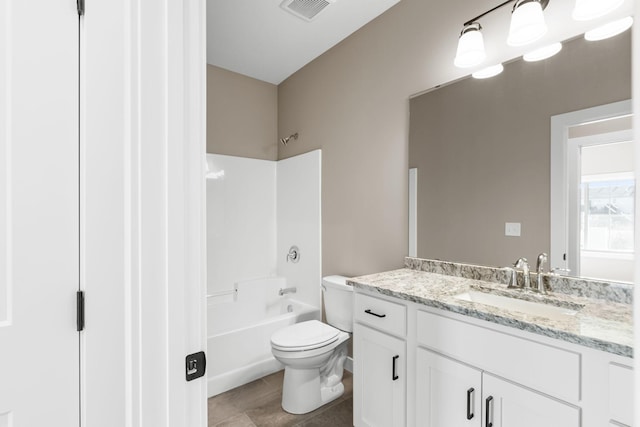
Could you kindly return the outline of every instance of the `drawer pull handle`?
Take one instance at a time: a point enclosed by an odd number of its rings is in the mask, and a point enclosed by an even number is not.
[[[493,426],[491,412],[490,414],[490,410],[492,406],[491,401],[492,403],[493,397],[489,396],[486,400],[485,412],[486,412],[485,422],[485,426],[487,427],[491,427]]]
[[[375,316],[379,318],[383,318],[386,317],[386,314],[378,314],[374,312],[369,309],[368,309],[364,311],[366,312],[365,313]]]
[[[467,420],[469,420],[473,419],[474,415],[474,414],[471,407],[472,403],[472,396],[474,392],[474,388],[469,388],[467,391],[467,407],[466,405],[467,411]]]
[[[399,355],[397,355],[392,358],[392,380],[394,381],[398,379],[399,377],[396,372],[396,362],[399,357]]]

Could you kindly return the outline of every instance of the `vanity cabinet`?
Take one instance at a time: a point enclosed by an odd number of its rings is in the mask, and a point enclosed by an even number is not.
[[[416,425],[423,427],[437,427],[441,426],[460,427],[540,427],[580,427],[580,409],[507,381],[462,363],[422,348],[418,348],[416,360]]]
[[[357,289],[354,300],[354,426],[487,427],[575,427],[632,426],[634,401],[632,359],[577,344],[520,330],[517,326],[502,325],[431,307]]]
[[[407,361],[406,336],[406,305],[356,293],[354,305],[354,330],[353,334],[354,350],[354,426],[359,427],[404,427],[406,423]]]

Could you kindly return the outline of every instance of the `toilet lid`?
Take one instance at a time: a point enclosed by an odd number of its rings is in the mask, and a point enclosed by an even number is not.
[[[286,351],[308,350],[318,348],[329,344],[337,339],[340,332],[339,330],[331,326],[315,320],[311,320],[289,326],[274,333],[270,340],[273,346]]]

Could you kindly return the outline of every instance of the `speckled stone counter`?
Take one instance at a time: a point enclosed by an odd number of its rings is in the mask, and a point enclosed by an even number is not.
[[[589,298],[565,293],[553,292],[546,296],[536,293],[519,289],[508,289],[504,283],[499,283],[503,277],[491,277],[491,281],[428,272],[407,268],[397,270],[353,278],[347,281],[356,288],[401,299],[499,324],[627,357],[633,357],[633,331],[632,306],[624,302],[613,302],[607,299]],[[559,319],[552,319],[486,305],[460,299],[455,296],[474,290],[476,291],[509,296],[534,302],[542,302],[567,308],[577,309],[577,314]]]

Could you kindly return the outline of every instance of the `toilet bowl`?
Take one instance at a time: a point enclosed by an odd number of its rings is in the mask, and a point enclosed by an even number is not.
[[[271,339],[272,355],[285,366],[282,402],[282,409],[293,414],[302,414],[310,412],[340,397],[344,392],[342,381],[344,363],[347,356],[347,342],[350,336],[348,332],[352,332],[352,288],[345,283],[346,278],[339,276],[331,276],[323,279],[323,289],[325,297],[325,309],[330,320],[328,304],[341,311],[338,316],[340,329],[316,320],[306,321],[289,326],[274,333]],[[328,298],[326,294],[335,294]],[[347,313],[342,312],[346,309]]]

